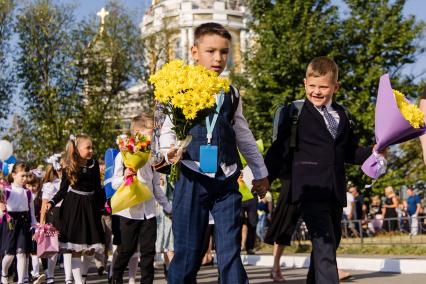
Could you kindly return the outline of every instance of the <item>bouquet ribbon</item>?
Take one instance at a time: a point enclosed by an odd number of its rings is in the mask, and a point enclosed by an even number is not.
[[[426,133],[426,127],[420,128],[414,128],[403,116],[397,104],[390,80],[389,75],[385,73],[380,79],[377,100],[375,110],[375,136],[377,145],[376,148],[377,152],[372,154],[364,163],[362,167],[363,172],[371,178],[376,179],[386,172],[386,162],[384,157],[377,153],[385,149],[386,147],[407,141],[413,139]]]
[[[136,176],[128,176],[112,197],[111,200],[111,208],[113,214],[148,200],[152,199],[152,194],[146,185],[139,181]],[[123,159],[124,165],[128,168],[130,168],[136,172],[138,170],[144,166],[148,161],[150,157],[150,152],[141,152],[131,153],[128,151],[123,151],[121,152]]]

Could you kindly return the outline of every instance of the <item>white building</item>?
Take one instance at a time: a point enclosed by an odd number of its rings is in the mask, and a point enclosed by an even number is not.
[[[141,31],[144,38],[161,33],[161,31],[168,30],[172,32],[167,39],[169,41],[167,53],[169,59],[179,58],[191,64],[190,50],[194,40],[194,29],[201,24],[208,22],[216,22],[221,24],[230,31],[233,39],[231,55],[228,64],[228,68],[240,73],[243,69],[242,62],[242,55],[247,51],[248,35],[248,29],[247,20],[249,16],[245,1],[239,0],[196,0],[192,1],[184,0],[153,0],[152,5],[145,13],[141,26]],[[147,57],[147,61],[152,60],[152,54]]]

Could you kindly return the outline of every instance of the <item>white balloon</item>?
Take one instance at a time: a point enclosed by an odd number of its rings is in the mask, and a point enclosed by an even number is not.
[[[8,159],[13,153],[13,146],[9,141],[5,140],[1,140],[0,143],[0,160],[4,161]]]

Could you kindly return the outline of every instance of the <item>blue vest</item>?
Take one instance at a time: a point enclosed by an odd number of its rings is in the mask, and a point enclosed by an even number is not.
[[[236,135],[233,128],[233,117],[234,115],[232,97],[230,92],[224,96],[224,101],[219,113],[217,121],[212,134],[211,145],[214,145],[218,146],[218,163],[224,163],[228,166],[235,164],[241,164],[236,144]],[[207,130],[204,122],[193,127],[188,133],[192,136],[192,140],[183,156],[183,160],[188,160],[199,161],[200,157],[200,145],[207,145]],[[210,116],[210,121],[212,121],[214,110]]]

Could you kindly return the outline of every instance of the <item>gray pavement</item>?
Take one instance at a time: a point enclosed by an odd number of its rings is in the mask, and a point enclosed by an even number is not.
[[[349,271],[354,275],[351,279],[341,283],[385,284],[426,284],[426,267],[425,270],[425,274],[398,274],[363,271]],[[251,283],[273,283],[269,276],[270,268],[251,266],[246,266],[250,282]],[[307,269],[286,269],[284,272],[284,276],[289,284],[305,284],[305,278],[307,273]],[[198,276],[197,283],[212,284],[217,282],[217,267],[203,267]],[[93,283],[107,283],[107,279],[106,275],[98,276],[95,271],[91,269],[87,282],[87,284]],[[164,279],[162,270],[156,270],[154,284],[163,284],[167,283]],[[56,270],[56,283],[64,283],[64,276],[62,270]],[[139,276],[137,279],[137,283],[139,283]]]

